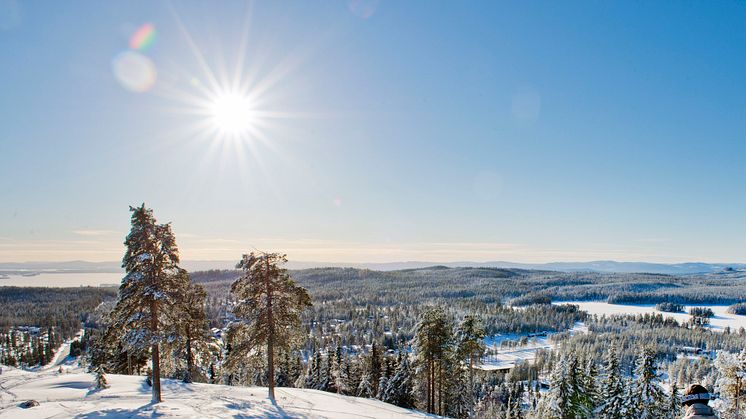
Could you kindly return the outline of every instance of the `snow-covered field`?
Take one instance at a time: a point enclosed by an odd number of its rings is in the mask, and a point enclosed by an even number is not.
[[[61,367],[67,371],[61,374],[57,372],[59,368],[46,368],[33,372],[4,367],[0,380],[0,418],[131,418],[135,417],[246,418],[406,418],[430,417],[422,413],[400,408],[375,400],[343,396],[315,390],[280,388],[276,389],[276,404],[271,403],[267,396],[267,389],[260,387],[237,387],[203,384],[187,384],[173,380],[162,380],[163,402],[156,405],[150,404],[150,391],[142,376],[108,375],[109,389],[98,391],[92,390],[94,376],[72,365],[76,361],[68,359]],[[38,401],[41,405],[26,409],[18,407],[20,403],[30,399]]]
[[[565,302],[556,302],[556,304],[574,304],[579,305],[581,310],[587,311],[590,314],[604,315],[627,314],[659,313],[666,317],[672,317],[681,323],[688,321],[692,318],[688,313],[689,308],[695,306],[685,306],[685,312],[676,313],[660,312],[655,309],[655,305],[649,304],[632,305],[624,304],[610,304],[606,302],[572,301]],[[723,331],[725,327],[729,326],[731,330],[736,331],[741,327],[746,327],[746,316],[731,314],[726,312],[728,305],[696,305],[696,307],[710,307],[716,315],[710,319],[710,328],[714,331]]]
[[[541,349],[551,350],[556,346],[549,340],[551,333],[542,336],[529,337],[528,343],[524,345],[509,347],[503,347],[501,342],[510,341],[518,342],[522,337],[528,337],[528,334],[504,334],[487,337],[484,341],[489,351],[495,352],[484,357],[481,364],[477,368],[484,370],[501,370],[511,368],[520,362],[531,361],[535,359],[537,351]],[[578,322],[570,331],[572,333],[586,333],[588,329],[582,322]]]

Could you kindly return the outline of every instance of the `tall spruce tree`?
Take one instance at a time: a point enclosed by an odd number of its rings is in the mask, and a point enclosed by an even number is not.
[[[423,406],[427,412],[443,415],[447,389],[446,375],[448,359],[450,355],[453,331],[451,323],[443,310],[437,307],[432,307],[424,311],[421,315],[418,323],[415,328],[415,343],[418,363],[422,365],[421,371],[424,375],[426,401]]]
[[[636,418],[643,419],[647,419],[660,418],[665,416],[665,397],[662,389],[658,383],[657,369],[655,363],[655,351],[650,347],[646,346],[641,349],[635,371],[635,378],[632,390],[633,411]]]
[[[179,266],[179,253],[170,224],[157,224],[152,211],[143,204],[138,207],[131,207],[131,229],[125,241],[126,250],[122,265],[126,273],[119,288],[118,299],[110,315],[112,322],[109,328],[120,330],[127,351],[140,352],[150,350],[152,369],[152,403],[161,402],[160,372],[160,343],[175,337],[175,328],[169,323],[168,314],[179,302],[183,295],[183,271]]]
[[[474,374],[474,367],[480,363],[486,348],[484,338],[486,333],[481,321],[478,317],[471,315],[466,315],[463,320],[459,325],[456,334],[457,350],[458,358],[466,363],[469,368],[468,372],[469,382],[469,397],[473,398],[474,384],[473,376]]]
[[[256,350],[262,349],[266,355],[269,399],[274,400],[275,356],[279,349],[289,350],[300,341],[300,313],[311,305],[311,298],[305,289],[297,285],[290,277],[286,269],[280,267],[288,261],[284,254],[274,253],[252,253],[244,255],[236,267],[243,271],[241,276],[231,285],[231,292],[236,302],[232,311],[239,321],[232,356],[233,365]]]
[[[568,373],[568,360],[562,357],[554,366],[550,376],[550,389],[548,394],[542,400],[544,403],[542,413],[545,417],[555,419],[563,419],[572,417],[571,404],[571,400],[573,396]]]
[[[413,408],[415,403],[413,389],[413,374],[410,365],[408,354],[403,354],[393,375],[388,381],[386,390],[382,399],[383,401],[405,408]]]
[[[675,383],[671,385],[671,389],[669,394],[667,410],[665,418],[668,419],[678,419],[682,416],[681,397],[677,386]],[[738,419],[738,416],[734,416],[734,419]]]
[[[607,354],[605,369],[605,376],[602,382],[600,396],[601,401],[595,412],[598,418],[603,419],[612,419],[624,417],[626,413],[625,409],[626,403],[624,384],[621,374],[618,355],[613,348]]]
[[[195,355],[200,354],[204,356],[208,355],[209,349],[207,344],[208,340],[208,321],[205,309],[205,304],[207,295],[203,286],[191,282],[187,273],[183,272],[181,280],[183,281],[184,293],[177,310],[173,310],[174,320],[177,329],[180,346],[180,351],[183,355],[186,365],[183,378],[183,382],[191,382],[198,373],[195,366]]]

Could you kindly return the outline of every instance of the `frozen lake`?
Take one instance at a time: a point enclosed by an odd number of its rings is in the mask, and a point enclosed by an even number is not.
[[[688,313],[689,307],[707,307],[711,308],[715,315],[710,320],[710,328],[714,331],[718,331],[722,332],[724,328],[729,326],[733,332],[737,332],[740,327],[746,327],[746,316],[731,314],[726,312],[728,305],[685,305],[684,312],[677,313],[661,312],[656,310],[654,304],[641,304],[637,305],[623,304],[610,304],[606,302],[572,301],[558,302],[554,304],[574,304],[579,305],[581,310],[586,311],[590,314],[603,315],[633,314],[659,313],[666,317],[673,317],[680,323],[688,321],[691,317]]]
[[[0,277],[0,286],[51,287],[69,287],[90,286],[97,287],[103,284],[114,284],[119,285],[125,273],[61,273],[43,272],[33,276],[10,275],[6,278]]]

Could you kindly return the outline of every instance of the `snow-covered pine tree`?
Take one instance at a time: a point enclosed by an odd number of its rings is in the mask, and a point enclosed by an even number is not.
[[[315,389],[317,388],[320,380],[320,372],[322,361],[320,351],[315,350],[311,357],[310,356],[309,366],[306,373],[303,386],[304,388]]]
[[[622,379],[619,362],[619,358],[613,346],[607,354],[605,368],[605,376],[601,383],[600,398],[600,403],[594,412],[599,419],[614,419],[624,417],[625,406],[626,402],[624,383]]]
[[[599,389],[597,380],[598,378],[598,368],[595,361],[589,358],[585,364],[583,388],[585,393],[588,404],[587,405],[589,409],[589,416],[594,411],[599,402]]]
[[[508,384],[508,399],[506,403],[506,410],[505,419],[523,419],[524,417],[522,405],[524,390],[523,382],[514,382]]]
[[[444,374],[447,369],[448,358],[450,355],[453,331],[451,323],[442,308],[432,307],[423,312],[415,328],[415,345],[418,363],[423,366],[418,370],[425,376],[421,378],[425,385],[424,391],[426,400],[422,407],[429,413],[443,414],[444,402],[447,390],[447,385]]]
[[[743,368],[743,364],[741,356],[724,351],[719,351],[714,363],[718,371],[719,376],[715,384],[719,391],[722,407],[720,412],[730,418],[737,418],[742,416],[743,406],[741,399],[746,386],[744,382],[744,376],[746,373]]]
[[[374,394],[369,372],[366,371],[362,374],[360,382],[357,389],[357,397],[369,398],[373,398]]]
[[[665,419],[677,419],[681,418],[682,414],[681,399],[678,388],[675,383],[671,385],[671,389],[669,394],[667,407]]]
[[[343,355],[341,346],[337,345],[334,351],[334,362],[332,365],[331,373],[332,381],[332,386],[336,393],[341,394],[346,393],[346,383],[344,378],[343,363]]]
[[[650,347],[646,346],[641,349],[635,371],[635,379],[632,388],[631,400],[633,408],[634,416],[639,419],[649,419],[660,418],[665,415],[666,407],[665,395],[658,383],[657,371],[655,361],[655,351]]]
[[[568,374],[568,361],[565,357],[561,357],[555,364],[550,376],[550,389],[547,395],[543,397],[540,403],[540,415],[548,419],[564,419],[572,416],[570,400],[573,396]]]
[[[236,339],[229,363],[234,365],[258,350],[263,350],[266,356],[266,363],[268,370],[268,396],[274,401],[274,358],[278,349],[290,350],[301,338],[299,330],[300,326],[300,313],[311,305],[311,299],[307,291],[295,283],[281,265],[287,262],[286,255],[277,253],[252,253],[243,255],[236,268],[242,269],[242,275],[231,285],[231,293],[236,302],[232,310],[238,321]]]
[[[339,394],[349,395],[355,387],[351,387],[351,375],[350,358],[341,351],[341,347],[339,347],[338,358],[339,356],[339,368],[338,375],[336,378],[336,383],[337,389]]]
[[[592,399],[593,395],[590,393],[594,390],[586,388],[590,379],[586,376],[584,364],[573,354],[568,363],[568,379],[571,395],[568,407],[573,418],[591,418],[594,407]]]
[[[152,211],[143,204],[138,207],[131,207],[131,229],[125,241],[126,249],[122,265],[126,273],[119,288],[118,299],[110,316],[112,320],[110,327],[121,331],[127,351],[140,352],[150,350],[152,370],[152,402],[157,403],[161,401],[160,377],[160,346],[174,330],[168,323],[167,315],[172,308],[177,305],[183,294],[183,282],[180,275],[178,250],[170,224],[157,224]]]
[[[208,322],[205,305],[207,296],[205,289],[202,285],[192,283],[187,273],[183,271],[181,281],[183,281],[184,294],[178,305],[177,309],[172,311],[174,324],[176,325],[180,352],[185,360],[186,366],[183,378],[183,382],[190,382],[199,374],[195,366],[195,355],[199,354],[203,356],[208,355]]]
[[[291,362],[290,357],[287,351],[280,351],[279,361],[275,373],[275,384],[279,387],[291,387],[293,382],[290,378]]]
[[[103,365],[100,364],[94,367],[95,375],[95,388],[98,390],[106,389],[110,387],[105,376],[105,371]]]
[[[471,397],[471,392],[469,388],[469,382],[468,373],[465,367],[459,362],[455,360],[451,360],[450,365],[448,365],[448,378],[445,408],[445,416],[461,419],[468,418],[474,403]]]
[[[360,366],[356,360],[358,359],[349,356],[345,358],[345,366],[344,368],[345,372],[346,386],[348,395],[356,395],[361,378],[360,373]]]
[[[374,340],[372,343],[370,356],[369,357],[368,369],[367,373],[373,390],[373,396],[375,396],[378,390],[380,378],[381,378],[383,361],[380,348]]]
[[[413,374],[410,365],[408,354],[403,354],[393,375],[388,381],[382,400],[389,403],[405,408],[413,408],[415,402],[413,390]]]
[[[384,400],[385,392],[388,386],[388,382],[389,378],[384,374],[383,373],[379,379],[379,385],[375,397],[380,400]]]
[[[484,338],[486,333],[480,318],[472,315],[466,315],[463,320],[459,325],[456,332],[456,341],[458,358],[466,363],[469,367],[468,373],[469,377],[469,386],[473,392],[473,373],[474,367],[480,363],[486,348],[484,342]]]
[[[337,392],[332,390],[331,385],[332,384],[331,369],[332,359],[333,357],[332,352],[327,350],[327,355],[323,359],[320,365],[319,372],[319,377],[316,388],[318,390],[324,391],[328,391]]]

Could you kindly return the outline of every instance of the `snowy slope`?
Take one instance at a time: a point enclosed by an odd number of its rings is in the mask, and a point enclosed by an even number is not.
[[[410,418],[429,417],[422,413],[399,408],[379,401],[338,395],[315,390],[280,388],[276,390],[277,404],[273,405],[267,398],[267,388],[255,387],[237,387],[203,384],[187,384],[173,380],[162,380],[164,402],[156,405],[150,405],[150,388],[144,384],[144,377],[120,375],[107,375],[111,388],[100,391],[92,391],[93,375],[83,372],[78,368],[68,365],[68,373],[59,374],[56,370],[42,370],[34,373],[4,366],[0,381],[0,418],[128,418],[132,417],[255,418]],[[30,399],[38,400],[40,406],[24,409],[18,407],[19,403]]]

